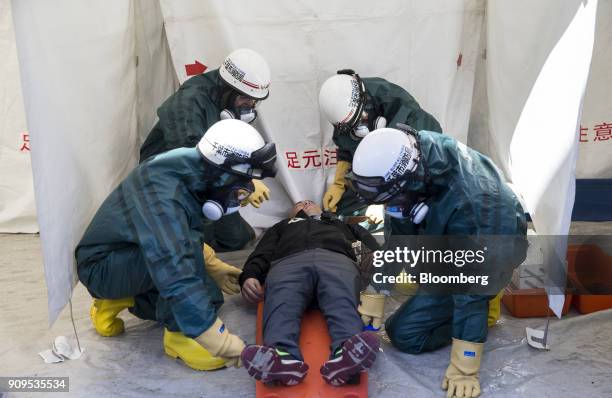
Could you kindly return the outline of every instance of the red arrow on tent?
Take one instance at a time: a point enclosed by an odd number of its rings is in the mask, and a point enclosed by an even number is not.
[[[196,60],[195,59],[195,63],[191,64],[186,64],[185,67],[186,72],[187,76],[191,76],[201,74],[205,72],[207,68],[207,66],[203,64]]]

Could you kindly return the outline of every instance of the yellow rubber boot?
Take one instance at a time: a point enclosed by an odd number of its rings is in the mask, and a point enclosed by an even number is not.
[[[496,324],[500,317],[501,311],[501,301],[503,294],[503,289],[495,297],[489,301],[488,320],[488,327],[492,327]]]
[[[189,338],[180,332],[174,332],[164,329],[163,343],[166,354],[173,358],[179,358],[188,366],[193,369],[202,371],[219,369],[225,366],[225,361],[221,358],[212,356],[205,348],[193,339]]]
[[[127,298],[119,299],[94,299],[90,311],[90,316],[94,327],[99,334],[106,337],[110,337],[115,336],[124,332],[124,321],[116,316],[125,309],[134,306],[134,300],[132,296]]]

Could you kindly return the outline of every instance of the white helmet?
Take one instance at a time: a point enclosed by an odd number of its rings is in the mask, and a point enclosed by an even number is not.
[[[341,70],[335,75],[327,79],[321,87],[319,95],[319,103],[320,109],[329,122],[342,132],[347,132],[353,130],[360,121],[365,101],[365,86],[357,74],[351,70]]]
[[[273,177],[276,173],[275,161],[276,157],[275,143],[266,143],[257,130],[247,123],[234,119],[228,119],[217,122],[208,129],[197,145],[199,151],[206,161],[226,171],[256,179],[262,179],[266,177]]]
[[[410,175],[416,171],[421,156],[418,142],[413,131],[406,131],[390,128],[384,128],[373,131],[363,138],[356,149],[352,163],[352,171],[347,176],[347,182],[357,194],[369,203],[384,203],[400,192]]]
[[[258,100],[262,100],[268,97],[271,74],[268,64],[262,56],[254,50],[243,48],[231,52],[225,59],[219,69],[219,74],[223,81],[240,93]]]

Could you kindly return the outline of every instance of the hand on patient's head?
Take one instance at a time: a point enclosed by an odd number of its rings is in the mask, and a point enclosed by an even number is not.
[[[292,209],[289,215],[291,217],[295,217],[301,210],[308,216],[313,216],[320,215],[322,212],[321,208],[317,204],[311,200],[304,200],[296,203]]]
[[[249,278],[245,280],[245,281],[242,287],[241,292],[244,299],[249,302],[255,304],[263,300],[264,296],[264,291],[259,281],[255,278]]]

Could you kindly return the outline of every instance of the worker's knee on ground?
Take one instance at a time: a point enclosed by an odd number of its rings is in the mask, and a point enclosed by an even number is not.
[[[425,348],[425,342],[428,336],[427,333],[420,331],[403,328],[399,322],[395,322],[391,317],[385,324],[385,331],[391,342],[394,347],[403,352],[413,354],[419,354],[426,351]]]
[[[424,342],[428,336],[424,334],[403,334],[395,332],[389,333],[388,329],[387,333],[391,342],[394,347],[403,352],[411,354],[420,354],[426,352]]]

